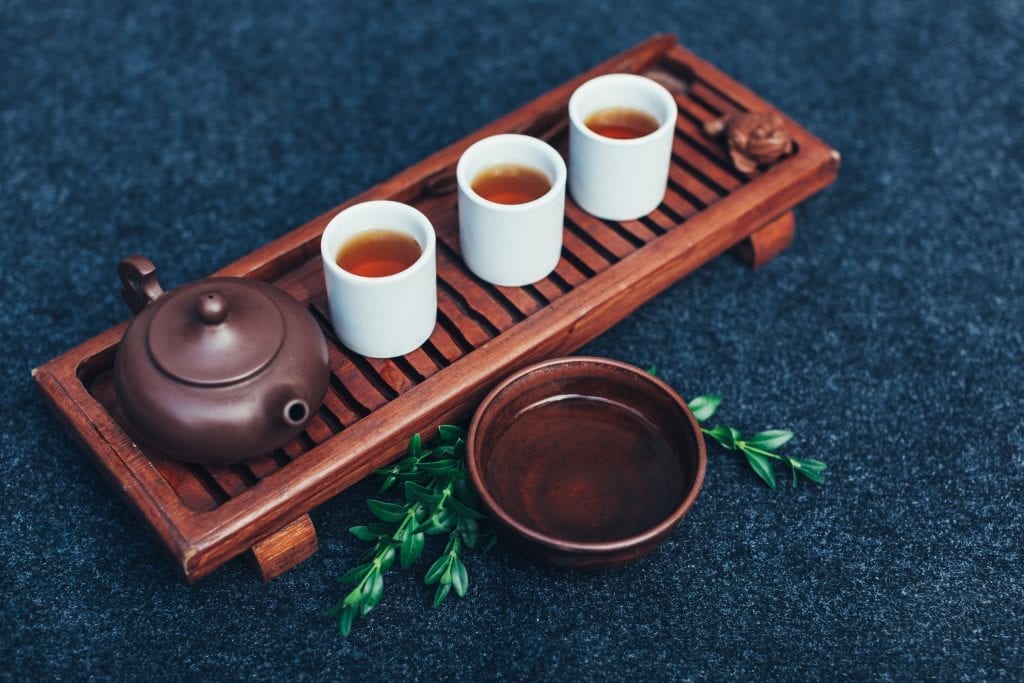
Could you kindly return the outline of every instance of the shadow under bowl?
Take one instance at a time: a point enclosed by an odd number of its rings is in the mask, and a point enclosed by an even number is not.
[[[692,504],[701,488],[706,468],[705,444],[698,424],[683,399],[663,381],[632,365],[596,357],[570,357],[546,361],[521,370],[498,385],[481,403],[470,426],[467,439],[467,457],[470,479],[504,539],[530,557],[559,566],[592,570],[608,568],[632,562],[659,546],[671,533]]]

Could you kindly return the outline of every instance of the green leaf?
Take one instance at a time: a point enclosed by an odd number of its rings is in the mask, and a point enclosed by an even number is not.
[[[817,472],[808,471],[800,470],[801,474],[806,478],[812,482],[818,484],[823,481],[823,477],[821,473]]]
[[[469,507],[452,496],[449,501],[453,509],[460,515],[467,518],[475,520],[482,520],[487,518],[483,514]]]
[[[774,470],[770,461],[767,457],[748,451],[743,451],[751,467],[771,489],[776,489],[777,485]]]
[[[688,405],[698,422],[702,423],[709,419],[713,416],[722,400],[722,397],[717,395],[701,395],[691,400]]]
[[[440,437],[444,443],[453,445],[460,439],[464,440],[466,437],[466,431],[455,425],[446,424],[440,426],[438,429]]]
[[[447,568],[449,557],[448,553],[438,557],[428,570],[424,578],[424,583],[430,585],[438,582]]]
[[[800,470],[804,472],[808,471],[821,472],[827,469],[827,465],[823,462],[813,459],[805,459],[795,459],[800,465]]]
[[[340,634],[344,637],[348,637],[351,631],[352,625],[359,608],[358,605],[352,605],[343,609],[340,614],[338,623]]]
[[[657,376],[658,372],[658,369],[656,365],[651,367],[646,371],[649,375],[653,376]]]
[[[343,599],[343,604],[346,608],[354,606],[358,607],[359,603],[361,602],[362,596],[361,588],[357,586]]]
[[[445,507],[437,511],[431,516],[430,520],[433,525],[441,528],[447,531],[451,529],[453,513],[446,505]]]
[[[736,449],[736,440],[740,438],[739,432],[732,428],[720,425],[712,429],[704,432],[714,439],[724,448],[731,450]]]
[[[420,434],[416,433],[411,438],[408,445],[408,455],[415,457],[420,455],[422,451],[422,440]]]
[[[747,444],[768,451],[774,451],[789,441],[793,438],[793,433],[788,430],[766,430],[758,433],[746,441]]]
[[[798,472],[813,483],[821,483],[823,480],[822,470],[818,469],[811,469],[800,466],[798,464],[791,461],[791,466],[793,466],[794,472],[794,477],[796,472]]]
[[[433,605],[436,608],[440,606],[448,595],[451,589],[451,584],[440,584],[435,594]]]
[[[456,467],[443,474],[446,479],[454,482],[458,482],[465,481],[467,476],[461,467]]]
[[[423,471],[429,474],[442,475],[448,474],[457,467],[457,461],[453,459],[442,459],[440,460],[420,463],[419,468]]]
[[[390,569],[393,564],[395,557],[395,551],[394,547],[389,545],[380,557],[380,569],[382,572]]]
[[[349,532],[361,541],[374,541],[381,535],[371,531],[369,526],[362,525],[360,526],[354,526],[349,528]]]
[[[397,477],[393,474],[386,476],[378,492],[381,493],[386,491],[390,489],[397,482]]]
[[[362,580],[362,579],[371,565],[368,563],[364,563],[353,567],[336,580],[340,583],[354,583]]]
[[[452,586],[459,597],[464,597],[468,589],[468,573],[464,564],[459,558],[454,558],[453,565],[452,582]]]
[[[384,582],[380,572],[374,571],[368,579],[361,603],[360,611],[361,615],[365,615],[379,603],[383,595],[384,589]]]
[[[426,505],[434,505],[440,497],[433,490],[413,481],[406,481],[404,484],[404,490],[407,500],[422,503]]]
[[[409,568],[419,557],[422,552],[425,542],[424,533],[409,533],[402,542],[400,550],[400,561],[402,568]]]
[[[406,507],[401,504],[387,502],[374,499],[367,499],[367,506],[373,515],[383,522],[397,522],[403,519],[406,514]]]
[[[386,536],[390,536],[393,530],[393,524],[378,522],[372,522],[366,526],[370,532],[375,534],[379,537]]]

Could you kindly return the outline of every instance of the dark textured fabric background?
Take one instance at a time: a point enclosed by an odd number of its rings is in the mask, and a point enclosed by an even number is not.
[[[0,529],[0,664],[6,677],[185,679],[654,679],[1008,679],[1024,678],[1024,426],[1022,420],[1024,281],[1024,2],[977,2],[519,2],[95,2],[0,2],[0,319],[2,326]],[[500,547],[485,556],[468,555],[471,595],[433,610],[429,592],[412,573],[389,574],[384,602],[344,640],[321,614],[343,591],[334,581],[364,549],[345,530],[367,518],[365,482],[313,512],[321,549],[313,558],[266,586],[237,561],[190,588],[41,403],[29,370],[125,318],[113,268],[120,256],[142,251],[159,265],[164,285],[174,286],[207,274],[655,32],[667,32],[765,97],[844,153],[839,182],[798,208],[798,236],[790,251],[756,274],[723,257],[681,281],[584,350],[659,369],[685,396],[714,391],[726,396],[719,417],[744,429],[788,426],[797,433],[789,451],[829,462],[826,484],[769,491],[736,456],[711,448],[705,489],[667,544],[634,566],[592,576],[547,569]]]

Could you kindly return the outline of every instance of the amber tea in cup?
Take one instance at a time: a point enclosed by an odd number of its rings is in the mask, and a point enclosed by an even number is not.
[[[437,321],[436,235],[430,220],[421,212],[408,204],[387,200],[371,200],[356,203],[339,212],[328,223],[321,238],[320,249],[331,325],[340,343],[357,354],[372,358],[392,358],[405,355],[420,347],[432,334]]]
[[[646,112],[636,109],[625,107],[609,107],[598,110],[586,118],[584,122],[587,127],[594,132],[605,137],[616,139],[632,139],[646,136],[658,129],[660,125],[656,118]]]
[[[565,163],[558,151],[542,140],[521,134],[498,134],[478,140],[463,152],[456,167],[459,242],[463,260],[473,274],[491,284],[518,288],[548,277],[561,257],[566,175]]]
[[[381,228],[364,231],[350,238],[339,250],[336,261],[341,268],[352,274],[367,277],[384,277],[401,272],[416,263],[423,251],[416,239],[405,233]]]
[[[622,221],[638,219],[656,209],[663,202],[667,187],[678,108],[673,94],[655,80],[635,74],[614,73],[595,77],[576,89],[568,101],[569,122],[568,187],[576,204],[590,215],[607,220]]]
[[[551,181],[543,172],[526,165],[506,163],[492,166],[484,170],[475,177],[471,184],[472,190],[485,199],[497,203],[510,205],[531,202],[545,195],[552,187]]]

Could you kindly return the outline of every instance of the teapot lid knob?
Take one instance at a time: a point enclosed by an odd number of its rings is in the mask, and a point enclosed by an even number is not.
[[[218,292],[208,292],[201,295],[196,299],[195,308],[197,314],[201,321],[208,325],[216,325],[222,323],[227,317],[229,305],[227,299]]]
[[[225,385],[240,381],[259,371],[269,364],[283,344],[286,336],[286,328],[282,312],[269,292],[274,291],[271,285],[261,285],[239,278],[213,278],[188,285],[162,297],[154,306],[145,334],[150,358],[166,375],[181,381],[197,385]]]

